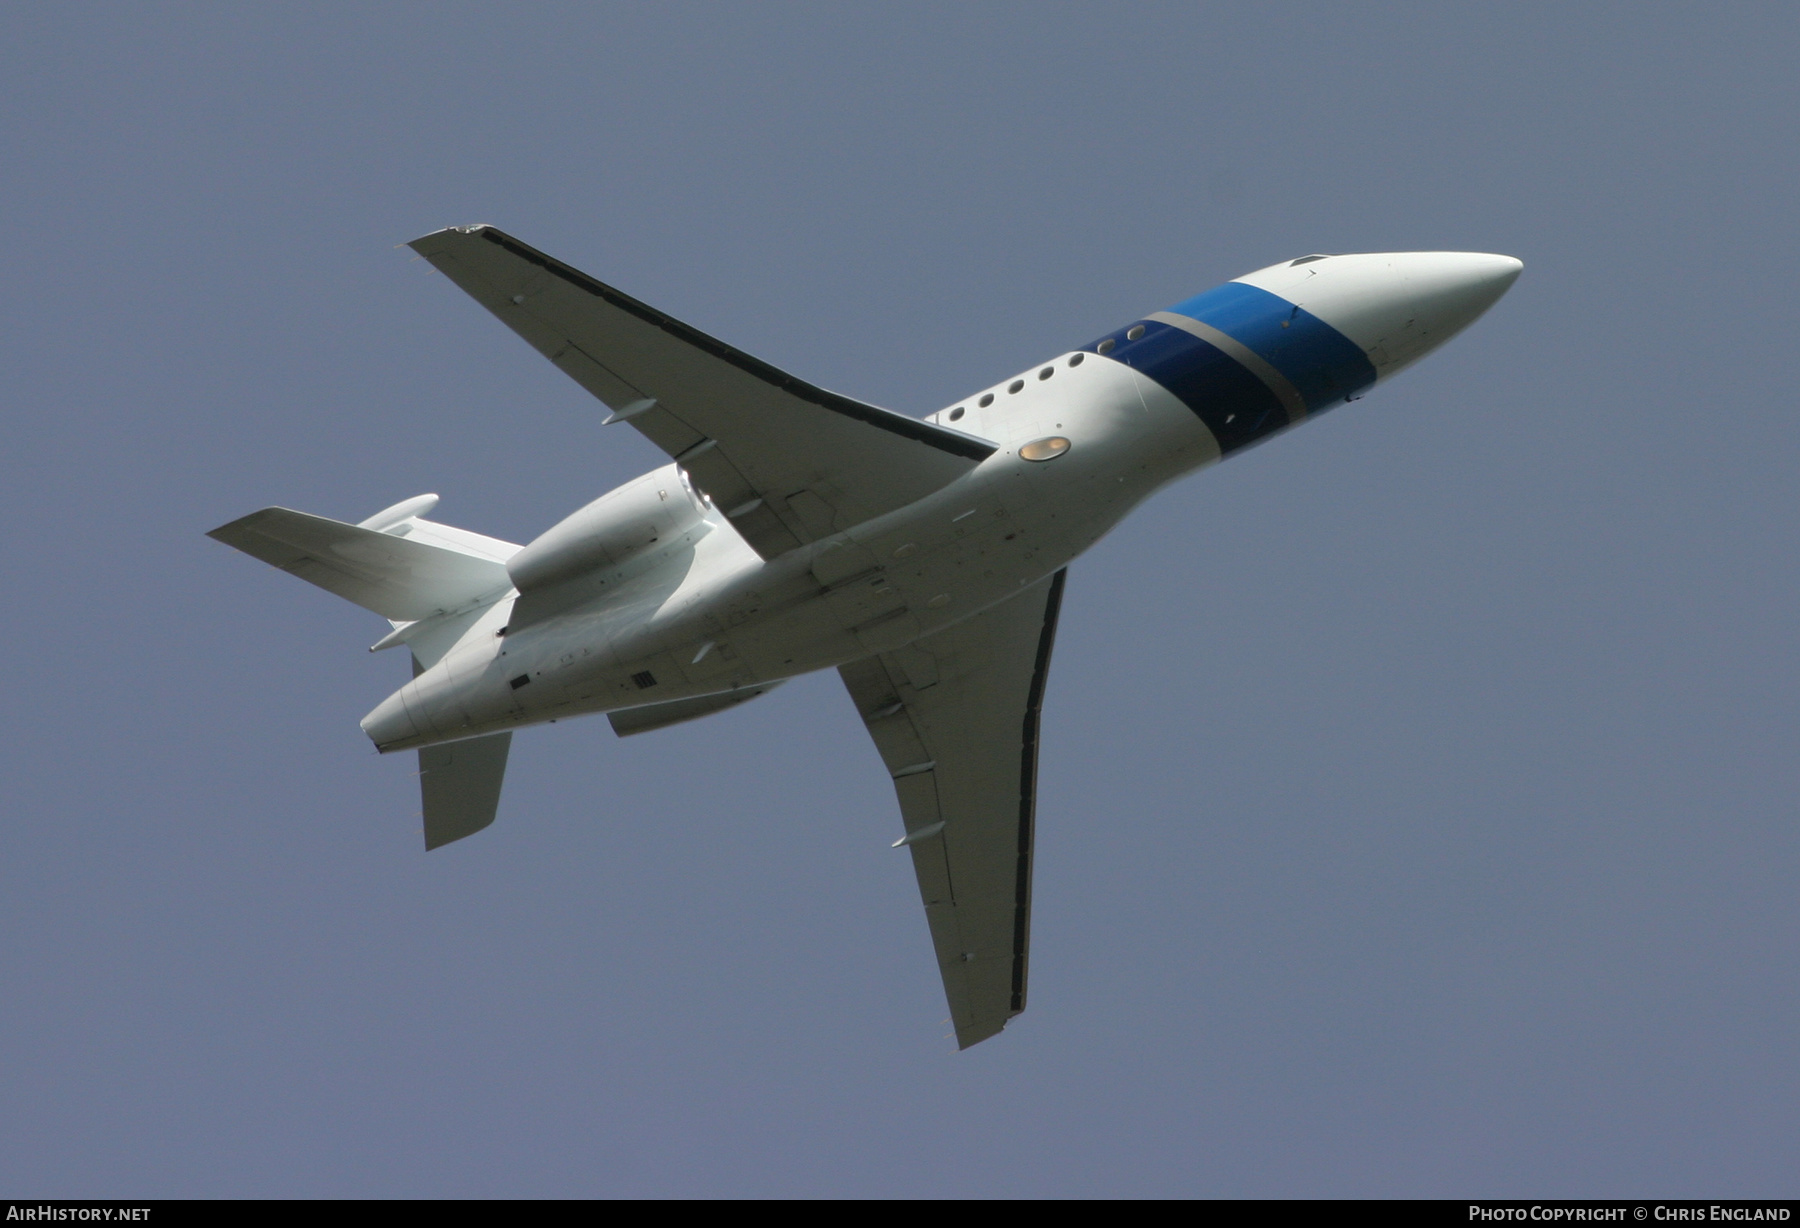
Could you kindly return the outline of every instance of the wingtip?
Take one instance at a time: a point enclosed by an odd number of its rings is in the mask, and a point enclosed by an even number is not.
[[[970,1048],[1001,1033],[1007,1025],[1003,1022],[998,1025],[978,1025],[973,1027],[957,1029],[956,1036],[959,1052]]]
[[[444,227],[413,239],[404,245],[423,254],[420,245],[442,236],[456,235],[463,236],[472,236],[488,230],[498,230],[498,228],[489,223],[478,223],[474,224]]]
[[[262,508],[215,527],[205,532],[206,537],[236,548],[237,544],[233,539],[238,535],[238,531],[251,524],[273,508]]]

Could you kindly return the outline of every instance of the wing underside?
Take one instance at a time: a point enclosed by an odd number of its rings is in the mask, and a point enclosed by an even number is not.
[[[419,620],[506,592],[512,585],[503,562],[458,548],[409,539],[275,506],[266,508],[210,531],[209,536],[396,622]],[[460,536],[505,549],[508,544],[466,533]],[[448,540],[444,527],[433,526]]]
[[[412,242],[412,247],[563,371],[675,459],[762,556],[771,557],[913,502],[955,479],[995,450],[990,442],[822,390],[745,354],[524,244],[491,226],[442,230]]]
[[[899,842],[910,850],[959,1046],[964,1049],[1000,1031],[1026,1004],[1039,718],[1066,572],[1060,572],[981,614],[902,649],[846,665],[839,670],[892,778],[901,808],[904,834]]]

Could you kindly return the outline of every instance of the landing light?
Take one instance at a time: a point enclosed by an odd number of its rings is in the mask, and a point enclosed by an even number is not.
[[[1060,436],[1051,436],[1032,441],[1022,446],[1018,454],[1023,459],[1036,462],[1047,461],[1061,455],[1071,448],[1071,440]]]

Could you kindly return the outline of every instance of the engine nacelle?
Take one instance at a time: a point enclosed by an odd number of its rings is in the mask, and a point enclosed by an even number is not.
[[[617,568],[633,558],[681,536],[702,521],[706,507],[678,466],[669,465],[625,484],[580,509],[525,546],[507,564],[508,573],[520,593],[548,587],[594,570]]]

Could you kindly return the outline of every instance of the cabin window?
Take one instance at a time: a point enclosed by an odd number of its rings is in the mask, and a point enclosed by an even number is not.
[[[1039,371],[1038,376],[1039,380],[1046,380],[1054,374],[1054,368],[1051,366],[1047,366]]]
[[[982,396],[979,402],[979,406],[984,408],[992,404],[994,400],[994,395],[990,393]]]
[[[950,421],[959,421],[964,415],[966,410],[962,407],[957,407],[950,412],[949,417]]]
[[[1114,339],[1109,338],[1099,343],[1096,349],[1099,354],[1104,355],[1108,353],[1114,348],[1116,343]]]
[[[1024,380],[1015,380],[1008,388],[1009,394],[1017,394],[1024,386]]]
[[[1139,324],[1132,327],[1126,334],[1126,339],[1130,341],[1134,341],[1142,337],[1146,330],[1144,324]]]
[[[1068,364],[1071,368],[1081,365],[1085,357],[1085,353],[1078,352],[1069,357]]]

